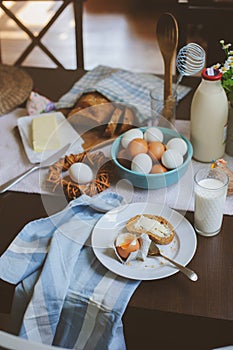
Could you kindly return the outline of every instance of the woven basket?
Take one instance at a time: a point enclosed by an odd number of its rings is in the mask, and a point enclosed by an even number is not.
[[[103,152],[100,151],[92,154],[85,152],[77,154],[72,154],[61,159],[52,165],[49,169],[47,181],[47,185],[51,188],[52,192],[62,189],[68,201],[76,198],[83,194],[93,196],[101,192],[110,187],[110,182],[113,177],[113,165],[109,158],[105,157]],[[69,176],[63,177],[62,173],[67,171],[73,163],[77,162],[82,162],[90,166],[94,173],[96,173],[94,179],[89,183],[81,185],[72,181]]]
[[[33,86],[33,82],[30,76],[25,72],[17,67],[5,65],[0,65],[0,115],[6,114],[15,108],[21,105],[29,96]]]

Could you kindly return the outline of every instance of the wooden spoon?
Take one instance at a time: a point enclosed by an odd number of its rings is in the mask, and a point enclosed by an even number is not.
[[[157,39],[158,41],[160,50],[163,57],[164,63],[164,101],[167,101],[168,96],[172,95],[172,62],[176,52],[178,41],[178,25],[176,20],[172,14],[168,13],[164,13],[159,17],[156,30]]]

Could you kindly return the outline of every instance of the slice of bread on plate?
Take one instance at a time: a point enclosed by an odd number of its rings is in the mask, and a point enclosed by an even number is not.
[[[170,222],[169,222],[163,217],[150,214],[140,214],[142,215],[137,215],[128,220],[126,224],[126,228],[128,232],[141,234],[146,232],[150,238],[152,240],[156,243],[164,245],[169,243],[173,240],[175,233],[174,229]]]

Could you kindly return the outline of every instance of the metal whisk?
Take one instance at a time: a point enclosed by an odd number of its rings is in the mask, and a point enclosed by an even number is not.
[[[189,76],[193,75],[197,73],[202,69],[203,69],[205,64],[206,56],[204,49],[199,45],[195,43],[190,43],[180,49],[177,56],[176,61],[176,66],[180,74],[177,80],[174,93],[175,94],[179,83],[180,83],[184,75],[185,76]]]

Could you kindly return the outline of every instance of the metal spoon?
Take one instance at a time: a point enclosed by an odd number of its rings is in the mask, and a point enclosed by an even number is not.
[[[195,272],[188,268],[182,265],[181,265],[173,260],[162,254],[156,244],[152,241],[149,248],[148,255],[151,256],[160,256],[164,258],[170,262],[174,265],[189,278],[189,279],[193,281],[197,281],[198,280],[198,276]]]
[[[172,61],[175,55],[177,47],[178,41],[178,25],[176,20],[172,14],[168,13],[163,13],[159,18],[157,24],[156,33],[159,46],[163,58],[164,64],[164,101],[166,101],[168,97],[172,95]]]

